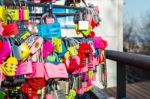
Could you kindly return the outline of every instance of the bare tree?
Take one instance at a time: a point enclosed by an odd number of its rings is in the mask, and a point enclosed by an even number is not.
[[[124,21],[124,29],[123,27],[124,33],[124,51],[129,52],[133,52],[137,53],[146,54],[150,55],[150,13],[146,13],[144,17],[141,17],[141,21],[139,21],[139,19],[132,18],[127,21]]]

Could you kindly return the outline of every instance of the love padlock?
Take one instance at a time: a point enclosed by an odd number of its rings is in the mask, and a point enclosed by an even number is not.
[[[29,20],[30,16],[29,18],[29,12],[28,8],[25,8],[24,11],[24,20]]]
[[[8,7],[7,12],[9,16],[7,19],[11,21],[18,21],[19,19],[19,9],[15,8],[9,8]]]
[[[24,20],[24,9],[20,8],[19,11],[19,18],[20,20]]]

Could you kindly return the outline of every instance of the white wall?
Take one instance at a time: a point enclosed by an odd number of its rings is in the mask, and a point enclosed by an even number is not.
[[[97,36],[101,36],[108,41],[108,45],[109,45],[107,49],[116,50],[122,51],[123,47],[123,33],[122,16],[123,0],[84,0],[88,3],[93,3],[94,5],[98,5],[100,8],[100,15],[102,19],[102,21],[101,26],[95,29],[96,34]],[[108,87],[116,86],[116,63],[109,60],[107,60],[107,64],[108,80]],[[74,30],[63,30],[62,33],[66,36],[76,36]],[[94,82],[95,85],[102,88],[102,87],[98,79],[96,80],[98,81]],[[60,1],[59,4],[61,4],[65,1]],[[97,78],[99,78],[99,73],[97,73]]]

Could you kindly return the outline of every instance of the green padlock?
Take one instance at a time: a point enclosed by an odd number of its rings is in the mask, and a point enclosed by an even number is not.
[[[24,40],[25,40],[31,35],[29,31],[24,31],[24,32],[20,34],[20,37]]]
[[[88,71],[88,78],[91,79],[93,78],[94,74],[94,72],[92,71]]]
[[[76,91],[72,89],[69,91],[69,95],[66,96],[66,99],[75,99],[76,95]]]
[[[1,89],[0,92],[0,99],[5,99],[5,94]]]
[[[82,30],[81,32],[84,36],[88,36],[92,30],[92,26],[90,25],[89,24],[88,30]]]
[[[7,19],[11,21],[13,20],[14,21],[18,21],[19,19],[19,9],[12,8],[8,8],[10,9],[7,9],[7,13],[9,16]]]
[[[59,62],[57,54],[53,52],[53,53],[46,58],[46,62]]]

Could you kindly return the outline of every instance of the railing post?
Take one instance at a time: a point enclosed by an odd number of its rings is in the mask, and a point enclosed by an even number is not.
[[[126,71],[125,64],[121,63],[122,62],[117,62],[117,99],[126,99]]]

